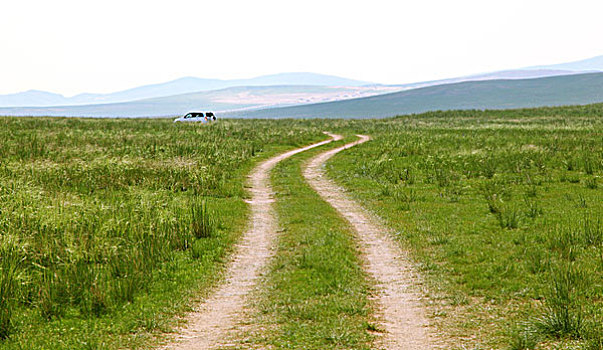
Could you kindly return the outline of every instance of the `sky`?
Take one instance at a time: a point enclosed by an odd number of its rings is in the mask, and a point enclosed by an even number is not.
[[[602,1],[479,0],[348,1],[312,0],[297,1],[269,0],[240,1],[230,0],[198,1],[76,0],[2,0],[0,4],[0,95],[34,89],[52,91],[70,96],[82,92],[103,93],[190,76],[225,79],[246,78],[267,74],[299,71],[321,73],[385,84],[409,83],[535,65],[559,63],[603,55],[603,21],[599,20],[603,9]]]

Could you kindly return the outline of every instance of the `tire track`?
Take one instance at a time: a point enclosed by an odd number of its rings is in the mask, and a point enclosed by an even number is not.
[[[385,228],[368,215],[366,211],[357,203],[346,195],[343,190],[326,177],[323,167],[326,161],[339,152],[369,140],[369,136],[357,135],[360,139],[356,141],[320,154],[309,161],[303,171],[304,176],[312,188],[326,201],[331,205],[347,220],[351,223],[356,233],[360,248],[366,262],[366,269],[376,282],[377,298],[379,306],[379,316],[384,334],[377,342],[378,347],[390,350],[424,350],[434,348],[427,326],[428,322],[417,291],[418,281],[411,264],[406,255],[390,237]]]
[[[227,343],[230,338],[239,331],[248,320],[248,312],[247,297],[257,285],[261,272],[274,253],[273,248],[278,228],[273,207],[272,188],[270,184],[270,172],[277,163],[298,153],[341,139],[338,135],[329,135],[331,139],[293,150],[268,159],[256,166],[249,176],[251,198],[249,202],[251,207],[250,225],[235,248],[234,257],[228,267],[225,280],[212,295],[203,302],[197,309],[186,317],[189,326],[181,331],[175,342],[167,346],[166,349],[180,350],[199,349],[205,350],[218,348],[232,345]]]

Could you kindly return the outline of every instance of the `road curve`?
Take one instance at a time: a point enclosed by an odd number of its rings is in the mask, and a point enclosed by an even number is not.
[[[330,135],[331,139],[293,150],[276,156],[262,162],[254,168],[249,177],[251,214],[249,228],[243,235],[236,247],[233,259],[228,267],[225,280],[211,296],[201,303],[195,312],[190,313],[187,317],[188,327],[182,330],[175,341],[164,348],[175,350],[204,349],[214,349],[224,345],[246,320],[246,299],[257,283],[262,270],[274,253],[272,248],[277,234],[277,223],[272,205],[273,200],[270,182],[270,172],[277,163],[298,153],[341,139],[340,136]]]
[[[359,140],[331,150],[324,152],[313,158],[307,163],[303,171],[304,176],[312,188],[347,220],[351,223],[356,233],[360,249],[366,262],[365,267],[376,283],[379,319],[384,333],[378,340],[376,345],[380,348],[391,350],[425,350],[433,348],[432,341],[427,328],[428,322],[419,295],[416,291],[418,280],[406,255],[390,237],[387,230],[372,217],[357,203],[346,195],[343,190],[325,176],[324,165],[326,161],[339,152],[370,140],[369,136],[357,135]]]

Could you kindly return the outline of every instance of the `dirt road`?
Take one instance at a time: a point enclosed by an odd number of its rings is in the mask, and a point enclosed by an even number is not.
[[[405,254],[389,236],[386,229],[372,217],[358,204],[346,195],[342,189],[326,178],[323,167],[324,163],[330,158],[339,152],[369,140],[368,136],[358,135],[360,139],[341,147],[324,152],[313,158],[308,162],[304,170],[304,176],[314,190],[352,224],[356,232],[361,251],[366,262],[366,269],[376,282],[377,298],[381,323],[380,328],[385,331],[382,338],[378,340],[376,345],[380,348],[391,350],[422,350],[433,349],[432,340],[427,329],[428,323],[417,289],[418,281],[410,263]]]
[[[287,152],[264,161],[257,166],[250,175],[251,213],[249,229],[244,234],[236,248],[233,259],[228,268],[226,278],[223,284],[192,313],[187,316],[188,327],[184,329],[174,343],[168,345],[165,349],[214,349],[226,345],[228,341],[246,321],[247,297],[257,284],[260,274],[274,252],[273,247],[277,229],[277,223],[272,205],[272,190],[269,179],[271,169],[279,162],[298,153],[341,139],[339,136],[331,136],[331,139]]]

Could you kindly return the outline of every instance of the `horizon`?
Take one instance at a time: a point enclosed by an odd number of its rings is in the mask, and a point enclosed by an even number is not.
[[[339,76],[326,73],[292,71],[290,72],[279,72],[249,77],[243,77],[232,79],[199,77],[195,76],[184,76],[164,81],[151,82],[147,84],[127,87],[123,89],[111,91],[101,92],[83,91],[73,94],[64,94],[55,91],[35,89],[31,89],[1,94],[0,95],[7,95],[34,92],[53,93],[68,98],[76,97],[80,95],[93,94],[108,94],[131,90],[145,86],[158,85],[188,79],[213,80],[221,81],[225,82],[235,80],[250,80],[259,78],[291,74],[304,74],[326,76],[351,80],[363,81],[353,77]],[[364,81],[368,85],[379,85],[390,86],[429,82],[443,80],[476,76],[483,74],[489,74],[493,73],[517,70],[551,70],[543,66],[555,65],[559,64],[572,63],[573,62],[560,62],[550,63],[526,67],[501,69],[496,71],[480,72],[475,72],[460,76],[452,76],[430,80],[414,81],[401,83],[385,84],[380,82],[368,81]],[[603,73],[603,71],[579,71],[574,71],[579,74],[599,73]],[[581,61],[602,57],[603,55],[598,55],[576,60]],[[521,78],[524,79],[537,79],[542,77],[540,77]],[[219,88],[215,90],[222,90],[228,88]],[[257,85],[260,86],[271,86],[269,85]],[[240,85],[241,88],[247,85]],[[499,78],[504,80],[509,78]]]
[[[211,78],[192,76],[185,76],[179,77],[165,81],[152,82],[148,84],[127,87],[124,89],[113,91],[107,91],[106,93],[111,93],[124,91],[150,85],[158,85],[188,79],[215,80],[227,82],[233,80],[250,80],[259,78],[291,74],[306,74],[328,76],[352,80],[359,80],[352,77],[343,77],[327,74],[312,72],[277,72],[275,73],[249,77],[244,77],[233,79]],[[15,94],[30,92],[46,92],[58,94],[68,98],[86,94],[98,94],[95,92],[85,91],[77,93],[73,95],[66,95],[52,91],[35,89],[27,89],[29,90],[18,91],[13,93],[1,94],[0,95]],[[379,85],[382,83],[368,81],[365,83]],[[226,88],[220,88],[216,90],[221,90]],[[260,85],[263,86],[270,86],[268,85]],[[97,93],[100,94],[106,94],[104,93]],[[245,85],[241,85],[243,88]]]
[[[286,72],[310,72],[384,84],[401,84],[442,79],[524,67],[574,61],[603,54],[603,44],[590,37],[603,29],[597,16],[603,5],[587,1],[579,1],[570,7],[539,1],[526,4],[518,0],[495,4],[469,0],[451,4],[443,1],[415,4],[380,1],[372,7],[339,1],[328,3],[313,1],[295,5],[271,1],[249,3],[237,1],[203,4],[187,1],[176,1],[168,6],[138,1],[124,3],[114,0],[90,4],[67,0],[49,3],[32,0],[0,5],[2,11],[11,15],[0,23],[1,43],[6,53],[0,61],[1,95],[31,90],[47,91],[69,96],[85,93],[106,93],[173,80],[188,76],[209,79],[243,79]]]

